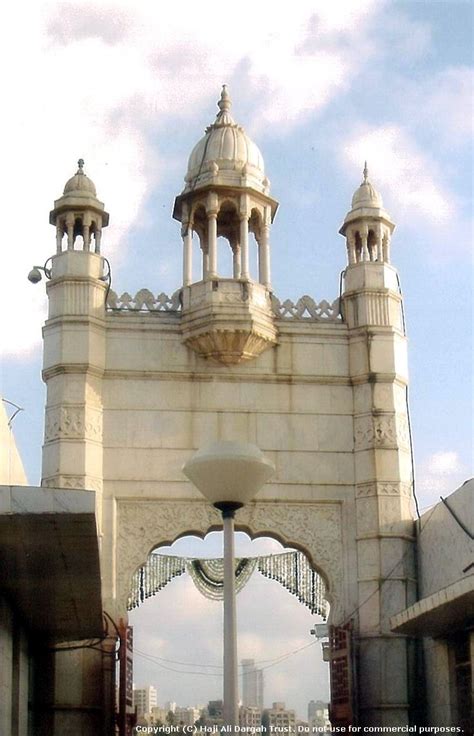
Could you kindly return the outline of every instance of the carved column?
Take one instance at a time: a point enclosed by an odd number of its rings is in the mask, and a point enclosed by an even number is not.
[[[346,238],[346,242],[348,262],[349,265],[356,263],[356,241],[355,234],[352,230],[348,230]]]
[[[248,247],[249,249],[248,240],[248,217],[245,215],[240,215],[240,235],[241,257],[241,276],[244,280],[249,278],[249,254]]]
[[[269,289],[271,285],[270,268],[270,259],[269,236],[270,227],[268,223],[264,223],[259,240],[259,281]]]
[[[95,241],[95,253],[98,254],[100,253],[100,249],[102,232],[101,228],[98,222],[95,232],[95,237],[94,235]]]
[[[218,196],[213,192],[209,192],[206,203],[207,225],[207,248],[209,260],[208,265],[208,276],[212,277],[217,275],[217,225],[218,203]]]
[[[187,223],[182,229],[183,247],[183,285],[187,286],[192,283],[192,236],[193,236],[191,224]]]
[[[67,249],[72,250],[74,246],[74,214],[68,213],[66,217],[67,241]]]
[[[62,243],[64,231],[63,230],[63,223],[59,220],[61,219],[57,218],[56,227],[56,253],[59,254],[62,252]]]
[[[90,236],[91,216],[87,211],[83,216],[83,249],[89,252],[90,248]]]
[[[233,278],[238,279],[241,277],[241,272],[242,268],[241,263],[241,248],[239,244],[236,244],[233,249]]]

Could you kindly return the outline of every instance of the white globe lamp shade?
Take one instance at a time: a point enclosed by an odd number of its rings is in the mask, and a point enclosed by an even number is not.
[[[182,470],[185,475],[212,504],[220,506],[229,504],[239,507],[251,500],[275,472],[275,466],[262,453],[258,447],[252,444],[227,441],[219,441],[197,451],[193,457],[185,463]]]

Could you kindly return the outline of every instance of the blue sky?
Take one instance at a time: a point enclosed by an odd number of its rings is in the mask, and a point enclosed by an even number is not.
[[[410,392],[418,493],[422,509],[472,475],[472,219],[473,7],[471,2],[298,1],[288,4],[242,2],[227,12],[217,0],[206,3],[156,4],[126,0],[63,3],[54,1],[47,3],[18,2],[1,28],[3,62],[2,97],[10,103],[0,122],[6,147],[2,155],[3,238],[6,261],[2,316],[2,395],[25,409],[15,420],[15,431],[31,483],[39,483],[44,392],[41,381],[41,329],[46,307],[44,283],[33,288],[25,278],[33,263],[42,264],[55,250],[55,234],[48,222],[48,213],[81,155],[112,220],[103,236],[103,252],[112,262],[114,290],[134,292],[143,287],[170,293],[180,286],[181,252],[179,225],[170,218],[174,196],[181,191],[189,153],[215,115],[221,83],[229,84],[235,118],[259,144],[279,209],[271,234],[273,283],[277,296],[296,298],[302,294],[333,300],[338,294],[339,273],[345,265],[345,246],[338,232],[367,158],[371,178],[396,224],[391,259],[399,271],[404,294],[409,340]]]

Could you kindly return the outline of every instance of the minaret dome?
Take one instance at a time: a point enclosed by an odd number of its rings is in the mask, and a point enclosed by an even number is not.
[[[54,208],[50,213],[49,223],[56,227],[57,254],[62,253],[64,236],[66,235],[66,250],[75,250],[78,237],[84,251],[93,250],[100,254],[100,247],[102,228],[109,224],[109,214],[105,211],[103,203],[98,200],[95,184],[84,172],[84,160],[79,158],[77,171],[65,184],[62,196],[54,202]]]
[[[346,216],[339,232],[346,237],[347,253],[349,266],[361,262],[390,262],[390,241],[395,225],[384,208],[382,198],[369,180],[367,162],[365,162],[363,173],[363,180],[352,197],[351,209]]]

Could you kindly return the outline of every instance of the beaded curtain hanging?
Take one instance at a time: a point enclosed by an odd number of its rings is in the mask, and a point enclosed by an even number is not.
[[[325,596],[325,585],[319,574],[312,569],[303,553],[296,551],[279,554],[247,558],[236,558],[235,563],[235,578],[236,592],[242,590],[256,568],[264,576],[281,584],[314,614],[319,614],[325,621],[328,613],[328,606]],[[213,600],[223,600],[223,559],[204,559],[180,557],[152,553],[145,564],[138,569],[132,578],[132,588],[128,603],[128,610],[136,608],[146,599],[154,595],[167,585],[172,579],[187,572],[200,592],[206,597]]]

